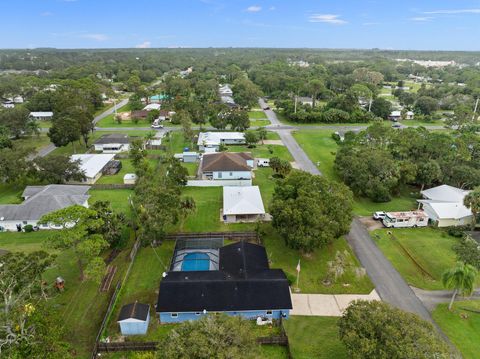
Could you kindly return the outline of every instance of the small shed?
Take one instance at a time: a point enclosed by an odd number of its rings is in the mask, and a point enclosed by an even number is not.
[[[124,184],[133,185],[135,184],[138,178],[138,176],[134,173],[127,173],[126,175],[125,173],[123,180]]]
[[[199,157],[197,152],[183,152],[183,162],[186,163],[193,163],[197,162],[197,161]]]
[[[117,322],[119,323],[122,335],[142,335],[147,333],[150,318],[149,311],[149,305],[136,302],[135,303],[125,304],[121,309],[119,317]]]

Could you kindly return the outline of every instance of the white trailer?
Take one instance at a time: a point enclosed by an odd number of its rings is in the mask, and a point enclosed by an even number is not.
[[[418,211],[394,212],[387,212],[382,220],[383,225],[388,228],[402,228],[425,227],[428,225],[428,216],[423,211],[417,210]]]

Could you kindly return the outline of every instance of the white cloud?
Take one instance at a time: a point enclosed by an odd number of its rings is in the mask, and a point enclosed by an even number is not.
[[[144,42],[135,46],[135,48],[150,48],[151,46],[151,42],[149,41],[144,41]]]
[[[475,8],[471,9],[455,9],[445,10],[441,10],[429,11],[423,13],[425,14],[468,14],[466,13],[475,14],[480,14],[480,8]]]
[[[83,34],[79,37],[89,39],[101,42],[104,41],[108,40],[109,38],[107,35],[103,34]]]
[[[408,20],[419,22],[425,22],[430,21],[434,18],[433,17],[429,17],[427,16],[423,17],[419,16],[421,17],[413,17]]]
[[[326,14],[314,14],[309,17],[309,22],[320,22],[327,23],[335,25],[342,25],[347,23],[347,21],[340,19],[340,15]]]
[[[251,5],[253,6],[249,6],[245,11],[253,13],[260,12],[262,9],[262,7],[257,5]]]

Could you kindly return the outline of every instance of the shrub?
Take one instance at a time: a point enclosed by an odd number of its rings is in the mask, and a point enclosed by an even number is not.
[[[28,224],[29,225],[25,225],[23,228],[26,233],[34,232],[33,231],[33,226]]]

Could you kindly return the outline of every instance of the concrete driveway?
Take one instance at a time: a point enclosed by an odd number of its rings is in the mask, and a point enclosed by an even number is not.
[[[380,301],[380,298],[374,289],[370,294],[366,295],[352,294],[332,295],[320,294],[301,294],[291,293],[293,308],[290,313],[291,315],[314,316],[341,316],[343,312],[350,304],[352,302],[356,300],[366,300],[370,301],[375,300]]]

